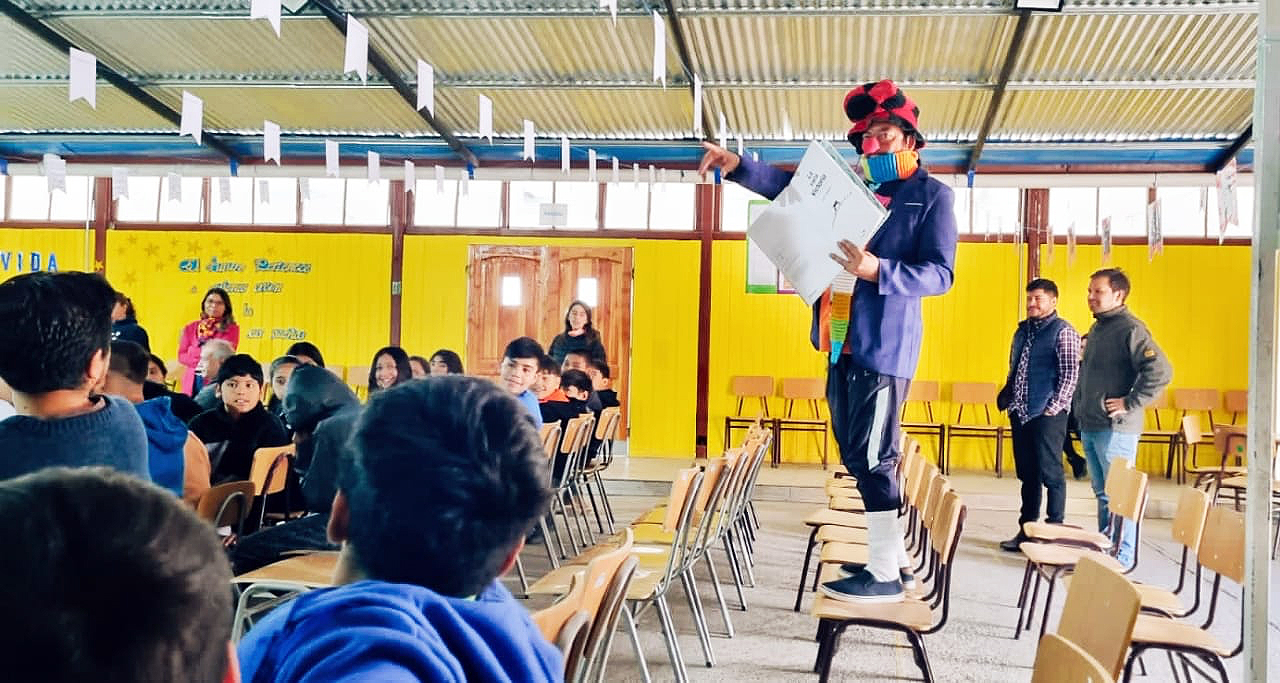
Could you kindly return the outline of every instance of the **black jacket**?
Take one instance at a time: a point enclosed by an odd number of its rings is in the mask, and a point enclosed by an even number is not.
[[[212,474],[211,483],[215,485],[231,481],[241,481],[249,479],[254,453],[259,448],[286,446],[290,441],[280,420],[272,415],[259,403],[254,409],[234,421],[228,413],[224,404],[198,415],[189,425],[189,429],[206,445],[209,453]]]
[[[348,441],[361,411],[359,400],[347,385],[331,372],[321,368],[303,365],[296,368],[290,378],[282,409],[284,418],[297,434],[298,447],[295,461],[308,511],[328,513],[337,488],[337,479],[341,461],[349,455]]]
[[[130,341],[138,344],[149,352],[149,338],[144,328],[139,325],[134,318],[130,317],[113,323],[111,337],[111,341]]]
[[[144,399],[151,399],[164,396],[170,397],[170,407],[173,414],[185,423],[189,424],[193,419],[205,411],[191,396],[177,392],[170,391],[167,387],[159,383],[148,381],[143,386]]]

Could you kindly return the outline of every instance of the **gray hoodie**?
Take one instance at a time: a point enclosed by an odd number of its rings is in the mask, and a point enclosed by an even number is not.
[[[1072,404],[1072,411],[1082,431],[1113,431],[1139,434],[1144,428],[1144,410],[1172,380],[1172,368],[1167,357],[1154,341],[1146,326],[1123,305],[1105,313],[1095,314],[1095,321],[1090,329],[1081,364],[1079,380]],[[1104,399],[1124,397],[1127,411],[1122,417],[1109,418],[1103,404]]]

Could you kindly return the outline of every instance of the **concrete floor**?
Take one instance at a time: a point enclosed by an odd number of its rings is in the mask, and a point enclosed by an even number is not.
[[[1035,630],[1014,641],[1015,604],[1024,566],[1020,555],[1001,552],[996,544],[1014,532],[1017,481],[957,473],[952,482],[965,498],[969,515],[958,552],[952,591],[952,612],[944,629],[925,638],[936,681],[1029,681],[1037,638]],[[706,573],[700,572],[700,589],[711,628],[716,667],[705,668],[684,594],[676,589],[671,603],[691,679],[706,681],[813,681],[816,621],[807,613],[813,599],[807,595],[801,613],[791,611],[808,530],[800,520],[815,509],[816,503],[762,500],[756,505],[764,527],[758,539],[755,572],[758,586],[746,590],[748,611],[737,611],[732,595],[728,598],[736,635],[731,639],[714,634],[723,628]],[[904,637],[887,631],[850,627],[833,664],[833,680],[866,681],[921,680]],[[1137,580],[1168,587],[1176,584],[1179,552],[1169,537],[1169,521],[1151,518],[1144,526]],[[673,679],[656,615],[649,612],[640,621],[642,647],[654,681]],[[1224,643],[1240,642],[1240,588],[1227,582],[1213,631]],[[606,677],[610,681],[641,680],[628,638],[619,631]],[[662,499],[655,496],[613,496],[619,519],[632,519]],[[1067,521],[1087,525],[1091,520],[1087,485],[1075,483]],[[1145,657],[1149,675],[1134,680],[1172,681],[1167,659],[1155,652]],[[531,548],[525,552],[525,565],[532,578],[548,570],[544,551]],[[823,480],[820,470],[798,482],[776,481],[781,475],[769,475],[777,488]],[[1233,681],[1242,681],[1242,656],[1226,662]],[[1064,592],[1059,591],[1049,629],[1055,628]],[[1280,661],[1272,659],[1269,680],[1280,681]],[[1280,642],[1280,619],[1272,618],[1273,642]],[[716,557],[722,578],[730,575],[722,553]],[[547,599],[530,600],[531,610],[545,606]],[[1271,595],[1276,595],[1277,580],[1273,574]],[[1272,615],[1280,604],[1272,597]]]

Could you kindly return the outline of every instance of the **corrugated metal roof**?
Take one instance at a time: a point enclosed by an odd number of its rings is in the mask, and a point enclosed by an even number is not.
[[[395,134],[432,134],[426,122],[390,88],[374,87],[343,89],[292,87],[256,87],[252,88],[191,86],[184,89],[203,99],[205,130],[226,132],[261,133],[264,118],[280,125],[285,133],[380,135]],[[159,99],[176,109],[181,107],[181,88],[162,87],[146,89]]]
[[[0,78],[19,75],[33,75],[65,74],[68,68],[68,55],[55,49],[23,29],[7,17],[0,16]]]
[[[1252,112],[1253,90],[1225,90],[1213,92],[1214,107],[1205,107],[1203,90],[1168,89],[1111,91],[1105,90],[1053,90],[1010,92],[993,128],[992,138],[1004,140],[1051,141],[1066,139],[1083,140],[1137,140],[1217,138],[1222,139],[1232,138],[1246,126]]]
[[[0,86],[0,99],[22,105],[0,107],[0,131],[31,132],[59,131],[64,132],[108,131],[125,132],[176,132],[177,128],[115,88],[99,86],[96,97],[96,110],[83,101],[69,103],[67,84]]]
[[[522,120],[526,118],[534,121],[539,137],[566,135],[579,138],[670,139],[691,135],[692,105],[687,89],[671,87],[666,89],[557,90],[551,91],[534,88],[485,91],[453,89],[439,93],[436,100],[436,114],[461,136],[476,136],[478,131],[478,94],[484,94],[493,100],[495,134],[509,136],[522,135]]]

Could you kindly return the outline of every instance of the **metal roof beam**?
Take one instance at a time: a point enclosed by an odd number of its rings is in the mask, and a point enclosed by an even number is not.
[[[404,100],[465,162],[474,166],[479,164],[475,154],[430,112],[417,107],[416,93],[400,75],[380,51],[371,44],[367,47],[368,60],[375,70]],[[329,0],[311,0],[310,6],[318,8],[344,38],[346,34],[346,15],[331,4]]]
[[[967,165],[967,171],[972,172],[976,167],[1003,100],[1012,70],[1024,45],[1031,14],[1030,10],[1022,10],[1019,14],[1016,26],[994,89]]]
[[[181,114],[151,95],[120,73],[105,64],[100,55],[97,61],[97,75],[151,111],[180,128],[181,124]],[[65,54],[75,45],[69,40],[9,0],[0,0],[0,12],[53,48]],[[233,162],[238,161],[238,157],[232,148],[214,135],[206,133],[201,136],[203,141]]]
[[[1207,170],[1215,174],[1223,169],[1230,161],[1236,157],[1239,153],[1253,138],[1253,126],[1252,121],[1235,140],[1223,150],[1221,154],[1216,158],[1207,166]]]
[[[695,71],[693,67],[691,55],[679,16],[672,0],[664,0],[669,20],[669,27],[675,40],[677,53],[681,62],[681,67],[689,87],[690,97],[694,96],[695,88],[694,83]],[[715,139],[714,129],[707,108],[703,106],[701,114],[701,122],[703,137],[707,140]]]

